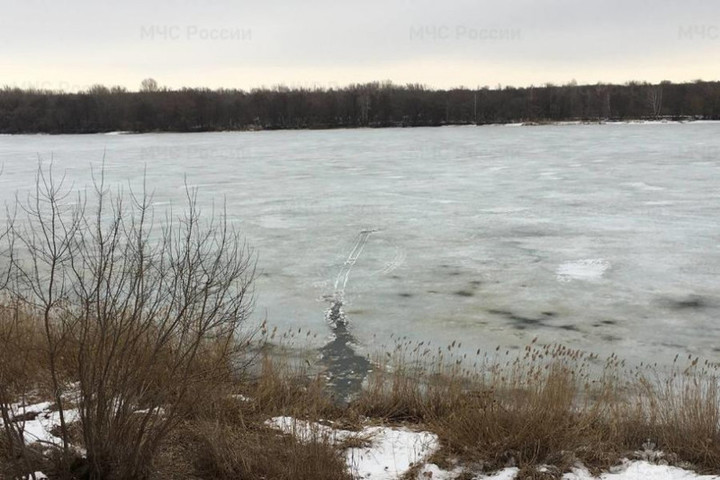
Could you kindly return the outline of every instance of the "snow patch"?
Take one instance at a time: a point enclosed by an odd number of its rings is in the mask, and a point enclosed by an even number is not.
[[[568,282],[573,280],[596,281],[600,279],[610,267],[610,263],[603,259],[585,259],[564,263],[558,266],[556,273],[557,280],[563,282]]]
[[[584,469],[574,469],[572,473],[567,473],[563,476],[563,480],[672,480],[719,480],[720,476],[700,475],[680,468],[663,465],[658,465],[643,461],[631,462],[627,461],[620,470],[616,472],[603,474],[599,477],[593,477]]]
[[[346,461],[353,474],[360,478],[391,480],[399,478],[403,475],[413,466],[422,462],[439,448],[438,436],[428,432],[417,432],[406,429],[400,429],[385,427],[367,427],[362,432],[371,435],[371,445],[367,448],[351,448],[346,453]]]
[[[335,443],[352,438],[367,439],[369,446],[348,448],[345,454],[346,464],[355,478],[369,478],[375,480],[394,480],[401,477],[414,465],[420,464],[439,448],[439,442],[436,435],[428,432],[417,432],[410,429],[378,426],[366,427],[359,432],[355,432],[338,429],[312,422],[297,420],[291,417],[276,417],[267,421],[266,425],[292,435],[304,442],[321,439]]]
[[[605,473],[598,477],[594,477],[585,468],[575,468],[571,473],[567,473],[562,476],[562,480],[720,480],[720,476],[700,475],[680,468],[654,464],[644,461],[626,461],[624,464],[611,473]],[[427,464],[415,479],[420,480],[456,480],[463,470],[457,469],[451,471],[443,470],[433,464]],[[481,475],[473,477],[474,480],[515,480],[519,469],[513,467],[502,470],[492,475]]]
[[[326,440],[332,443],[336,443],[358,435],[357,432],[353,432],[345,430],[334,429],[331,427],[314,422],[296,419],[292,417],[283,416],[271,418],[264,423],[270,427],[281,431],[286,434],[291,434],[302,442],[309,442],[322,440]]]
[[[16,404],[11,407],[15,414],[15,418],[24,418],[16,421],[22,426],[24,439],[29,444],[40,442],[41,443],[56,445],[61,445],[62,439],[52,434],[51,431],[60,425],[60,416],[58,411],[53,411],[54,403],[50,402],[43,402],[35,404],[27,405]],[[79,420],[79,413],[77,409],[67,409],[64,411],[65,417],[65,422],[68,424]],[[0,426],[4,426],[2,420],[0,420]]]

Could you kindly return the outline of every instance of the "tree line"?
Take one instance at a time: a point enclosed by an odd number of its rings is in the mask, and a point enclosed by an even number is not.
[[[720,82],[663,83],[657,84],[631,82],[621,85],[608,84],[580,85],[573,83],[560,86],[549,84],[539,87],[456,88],[447,90],[431,89],[419,84],[397,85],[390,82],[377,82],[351,85],[340,88],[290,88],[282,86],[247,91],[232,89],[161,89],[153,79],[145,79],[139,91],[129,91],[122,87],[94,86],[78,93],[6,87],[0,89],[0,133],[90,133],[116,131],[150,132],[157,131],[174,131],[181,132],[260,129],[335,128],[404,126],[427,126],[533,122],[628,120],[643,119],[720,119]]]

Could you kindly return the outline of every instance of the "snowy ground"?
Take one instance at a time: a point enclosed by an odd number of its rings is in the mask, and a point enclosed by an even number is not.
[[[336,429],[315,423],[298,420],[288,417],[276,417],[267,421],[268,425],[284,432],[293,434],[303,441],[309,441],[313,439],[326,439],[332,442],[341,442],[349,439],[368,440],[368,446],[348,448],[345,453],[346,462],[350,470],[356,478],[367,478],[381,480],[391,480],[399,478],[414,465],[424,460],[437,450],[439,446],[437,436],[428,432],[416,432],[405,428],[383,427],[376,426],[368,427],[359,432]]]
[[[357,445],[345,450],[345,457],[348,468],[356,479],[387,480],[399,479],[416,465],[421,465],[416,480],[455,480],[464,472],[460,467],[450,470],[444,470],[427,460],[440,447],[436,434],[399,427],[369,426],[358,432],[332,428],[328,426],[287,417],[276,417],[266,421],[267,425],[280,431],[297,436],[301,441],[311,441],[315,439],[324,439],[336,443],[346,442]],[[642,461],[627,461],[611,471],[595,478],[580,466],[572,472],[564,475],[562,480],[720,480],[720,476],[701,475],[679,468]],[[23,418],[25,438],[27,442],[59,445],[60,439],[51,433],[59,424],[59,417],[49,401],[17,408],[17,415]],[[507,468],[492,475],[477,475],[474,480],[513,480],[518,472],[518,468]],[[68,421],[76,421],[77,410],[67,410]],[[38,478],[45,478],[39,471]]]
[[[437,436],[431,433],[414,431],[406,428],[370,426],[358,432],[336,429],[324,425],[295,419],[288,417],[276,417],[268,420],[267,425],[289,434],[293,434],[303,441],[310,441],[314,439],[326,439],[332,442],[342,442],[352,438],[366,441],[366,446],[347,448],[345,455],[348,468],[356,479],[391,480],[402,478],[414,465],[422,465],[417,475],[417,480],[455,480],[464,472],[460,467],[450,470],[444,470],[434,464],[425,462],[439,447]],[[578,467],[574,471],[563,476],[563,480],[707,480],[720,479],[720,476],[699,475],[683,469],[664,465],[658,465],[645,461],[627,461],[611,471],[595,478],[583,468]],[[477,475],[474,480],[514,480],[518,472],[518,468],[507,468],[492,475]]]
[[[53,402],[42,402],[37,404],[25,405],[17,404],[12,407],[15,414],[15,418],[22,418],[16,422],[22,427],[25,440],[28,444],[39,443],[51,446],[60,446],[62,440],[51,432],[60,425],[59,413],[53,409]],[[78,411],[75,409],[65,409],[65,422],[70,423],[78,421]],[[0,419],[0,428],[4,425]]]
[[[703,476],[678,468],[652,464],[645,461],[627,462],[613,472],[604,474],[599,477],[594,477],[584,469],[579,468],[570,473],[563,475],[562,480],[694,480],[711,480],[720,478],[716,476]],[[418,476],[418,480],[455,480],[462,471],[458,470],[452,472],[445,471],[431,464],[425,466]],[[475,480],[514,480],[518,471],[518,468],[508,468],[493,475],[475,477]]]

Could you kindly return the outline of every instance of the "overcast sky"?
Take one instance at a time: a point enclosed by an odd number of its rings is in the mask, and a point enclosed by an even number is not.
[[[720,80],[720,0],[491,0],[367,0],[350,2],[341,0],[127,0],[112,2],[97,0],[0,0],[0,85],[71,90],[83,89],[93,84],[121,85],[135,91],[143,78],[152,77],[166,87],[248,88],[283,84],[293,87],[329,87],[378,80],[391,80],[397,83],[421,83],[432,87],[560,84],[575,80],[580,83],[672,80]]]

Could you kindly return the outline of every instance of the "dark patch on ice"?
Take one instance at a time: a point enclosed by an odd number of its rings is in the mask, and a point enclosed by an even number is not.
[[[333,301],[329,310],[326,315],[331,324],[334,325],[346,322],[345,315],[342,309],[343,303],[339,300]]]
[[[470,297],[474,296],[474,292],[473,292],[469,290],[458,290],[453,293],[457,296],[466,297]]]
[[[354,348],[357,342],[349,330],[346,315],[342,308],[343,304],[341,300],[336,299],[331,305],[326,316],[330,323],[330,327],[334,338],[320,349],[321,358],[320,362],[325,368],[325,373],[327,377],[327,384],[334,394],[336,399],[340,403],[347,402],[355,395],[361,391],[363,381],[371,369],[371,364],[367,358],[356,353]]]
[[[610,342],[615,342],[621,340],[621,338],[617,336],[608,334],[605,334],[601,336],[601,338],[602,340]]]
[[[501,309],[488,309],[487,312],[491,314],[505,317],[512,322],[512,327],[518,330],[524,330],[530,327],[542,327],[555,328],[563,330],[579,332],[581,331],[577,326],[572,324],[556,325],[545,323],[548,319],[556,317],[557,313],[553,311],[543,311],[536,317],[527,316],[514,313],[512,311]],[[593,326],[600,326],[598,323]]]
[[[334,393],[336,398],[340,402],[345,402],[361,391],[362,384],[371,368],[371,364],[367,358],[356,353],[354,347],[356,341],[348,329],[347,323],[340,323],[333,329],[334,339],[319,350],[322,356],[321,363],[326,367],[327,383]]]
[[[412,293],[402,292],[397,295],[403,298],[412,298],[414,295]]]
[[[720,347],[713,347],[712,350],[714,352],[720,352]]]
[[[436,294],[441,293],[439,291],[435,290],[427,290],[427,293],[434,294]]]
[[[508,311],[509,310],[493,309],[488,309],[487,312],[496,315],[500,315],[507,316],[512,315],[512,312]]]
[[[702,297],[695,295],[693,295],[686,298],[678,300],[676,299],[672,299],[668,301],[669,307],[677,310],[696,309],[700,309],[705,308],[709,306],[707,300]]]
[[[456,271],[452,271],[448,273],[448,275],[453,276],[457,276],[461,275],[461,272],[454,270]]]
[[[473,287],[476,288],[482,285],[482,281],[478,280],[473,280],[468,283]]]
[[[603,320],[592,324],[592,327],[598,328],[603,327],[617,325],[617,322],[613,320]]]
[[[361,391],[363,381],[371,370],[371,364],[367,358],[357,354],[354,347],[357,343],[349,329],[346,314],[343,310],[345,291],[350,273],[361,253],[370,236],[375,230],[362,230],[357,236],[354,246],[337,276],[335,282],[333,295],[329,298],[330,306],[326,314],[326,318],[329,324],[334,338],[320,349],[321,362],[325,367],[325,372],[328,386],[333,392],[338,403],[344,403],[350,401],[355,395]]]
[[[537,325],[542,323],[540,319],[530,318],[532,317],[527,317],[519,315],[512,314],[507,317],[511,320],[518,323],[528,325]]]
[[[569,331],[572,331],[579,332],[580,330],[577,326],[569,324],[565,325],[561,325],[557,327],[557,328]]]
[[[543,323],[541,319],[534,318],[518,315],[512,312],[507,310],[497,309],[488,309],[487,311],[492,314],[503,316],[515,322],[527,324],[536,324]]]
[[[394,279],[398,280],[396,279],[400,279],[402,278],[398,275],[394,274],[390,276],[390,278]]]
[[[508,310],[496,309],[488,309],[489,313],[506,317],[508,319],[512,322],[512,327],[519,330],[523,330],[530,326],[535,326],[537,327],[548,326],[543,323],[543,318],[534,318],[516,314]]]

